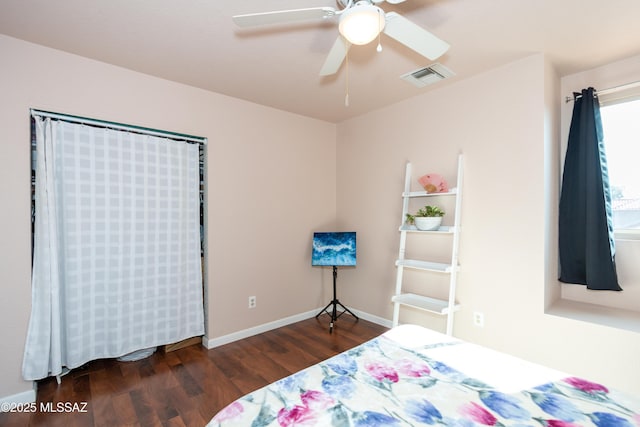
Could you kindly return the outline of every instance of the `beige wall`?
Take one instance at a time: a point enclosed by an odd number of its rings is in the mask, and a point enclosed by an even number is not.
[[[465,156],[458,298],[463,308],[456,316],[454,334],[459,337],[640,394],[640,374],[636,360],[640,350],[640,335],[628,332],[544,314],[546,281],[555,280],[557,270],[555,249],[559,159],[559,107],[561,100],[558,77],[542,55],[535,55],[478,76],[339,124],[338,129],[338,222],[359,231],[359,265],[342,284],[342,303],[390,319],[392,312],[390,301],[395,282],[394,260],[398,251],[404,166],[410,160],[417,175],[437,171],[451,181],[455,179],[455,157],[460,150]],[[443,327],[443,321],[426,314],[405,309],[400,322],[411,321],[434,327]],[[431,254],[435,257],[448,256],[425,240],[412,250]],[[472,320],[474,310],[485,314],[485,328],[474,327]],[[613,362],[602,362],[608,356]]]
[[[379,272],[358,278],[357,296],[366,288],[377,292],[370,292],[373,306],[382,308],[385,318],[390,316],[392,306],[389,302],[395,280],[393,262],[397,255],[401,214],[401,198],[405,162],[411,160],[416,177],[429,172],[441,173],[454,186],[457,152],[464,153],[464,175],[460,261],[463,267],[459,276],[459,301],[466,306],[457,316],[455,335],[479,338],[490,344],[495,340],[490,328],[523,311],[523,307],[495,302],[526,297],[530,299],[543,296],[525,284],[543,281],[543,189],[543,168],[534,166],[543,163],[543,61],[537,56],[384,109],[340,124],[338,128],[338,221],[361,219],[361,212],[374,212],[375,222],[367,218],[359,233],[376,241],[376,251],[371,263]],[[487,327],[483,330],[470,330],[472,311],[484,311]],[[423,250],[439,258],[448,256],[448,250],[438,251],[425,241]],[[366,192],[359,198],[349,198],[359,189]],[[430,316],[423,316],[428,325],[434,322]],[[362,253],[361,265],[366,266],[367,261]]]
[[[283,112],[133,72],[6,37],[0,36],[0,175],[2,206],[0,210],[0,290],[0,317],[2,349],[0,356],[0,398],[27,391],[32,386],[21,379],[22,356],[30,309],[30,177],[29,107],[208,137],[208,218],[209,262],[207,335],[211,338],[315,309],[323,304],[328,294],[322,290],[322,272],[310,267],[311,232],[317,228],[332,227],[335,221],[335,125]],[[248,295],[257,295],[257,308],[247,309]]]

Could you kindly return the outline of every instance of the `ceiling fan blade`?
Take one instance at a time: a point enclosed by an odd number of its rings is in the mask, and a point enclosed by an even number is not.
[[[351,45],[348,41],[345,40],[342,36],[338,36],[327,57],[324,64],[321,69],[320,76],[326,76],[331,75],[336,73],[342,64]]]
[[[317,7],[315,8],[310,8],[286,10],[238,15],[232,17],[235,24],[241,27],[247,27],[271,24],[294,22],[305,20],[327,18],[334,16],[336,11],[333,7]]]
[[[383,32],[392,38],[431,60],[438,58],[448,50],[451,45],[438,38],[431,33],[395,12],[386,12],[386,24]]]

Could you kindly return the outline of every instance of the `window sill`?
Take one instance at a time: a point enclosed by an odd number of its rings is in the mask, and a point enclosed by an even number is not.
[[[621,230],[614,230],[614,238],[616,241],[619,240],[624,240],[639,241],[640,239],[640,230],[634,229],[625,229]]]
[[[545,314],[552,315],[577,320],[634,332],[640,333],[640,312],[636,311],[608,307],[600,305],[561,299],[554,302],[551,306],[546,309]]]

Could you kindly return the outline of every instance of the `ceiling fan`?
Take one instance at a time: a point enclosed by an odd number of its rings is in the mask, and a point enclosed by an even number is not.
[[[390,4],[399,4],[406,0],[336,0],[340,8],[326,7],[318,7],[246,14],[233,16],[233,20],[239,27],[249,27],[268,24],[286,23],[314,19],[329,19],[339,16],[339,35],[330,51],[320,72],[321,76],[331,75],[337,72],[344,60],[350,47],[354,44],[361,45],[367,44],[377,38],[381,32],[431,60],[438,58],[449,49],[450,45],[428,31],[395,12],[385,12],[377,5],[385,1]],[[378,45],[379,52],[382,46]]]

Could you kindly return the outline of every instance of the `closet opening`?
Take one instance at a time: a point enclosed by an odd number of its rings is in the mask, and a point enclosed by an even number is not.
[[[44,240],[39,215],[47,218],[46,226],[60,226],[60,240],[52,240],[61,249],[59,257],[72,260],[67,264],[60,262],[61,282],[93,282],[89,299],[79,304],[74,300],[61,306],[62,339],[90,326],[72,323],[81,315],[76,308],[66,311],[72,304],[85,306],[85,312],[94,309],[99,318],[88,322],[92,328],[101,322],[110,324],[109,314],[125,315],[119,321],[122,331],[109,328],[80,333],[75,339],[91,348],[81,355],[70,357],[62,350],[62,365],[68,370],[81,365],[79,360],[125,355],[140,334],[154,335],[141,341],[170,351],[201,340],[205,333],[207,292],[206,285],[207,138],[130,125],[31,109],[31,153],[32,293],[37,279],[42,282],[41,276],[36,277],[36,266],[44,257],[38,239]],[[36,374],[26,361],[40,348],[31,344],[28,336],[23,376],[27,379],[65,374],[64,369],[53,368]],[[43,135],[46,131],[52,134],[50,145],[60,144],[57,140],[65,140],[65,146],[53,153],[43,151]],[[38,185],[38,175],[49,175],[55,168],[57,183],[43,191]],[[45,209],[42,195],[53,193],[61,199]],[[113,344],[115,336],[123,336],[123,346]],[[62,290],[61,299],[77,291]],[[143,289],[130,290],[134,284],[144,283]],[[32,314],[30,336],[33,323],[43,323]],[[189,289],[188,295],[178,288],[184,283]],[[158,324],[158,330],[149,331],[148,324]],[[114,288],[123,293],[114,295],[107,294]],[[45,167],[42,162],[44,157],[50,157]],[[67,366],[64,357],[74,359]],[[134,323],[144,317],[147,323]],[[103,344],[98,337],[108,337]]]

